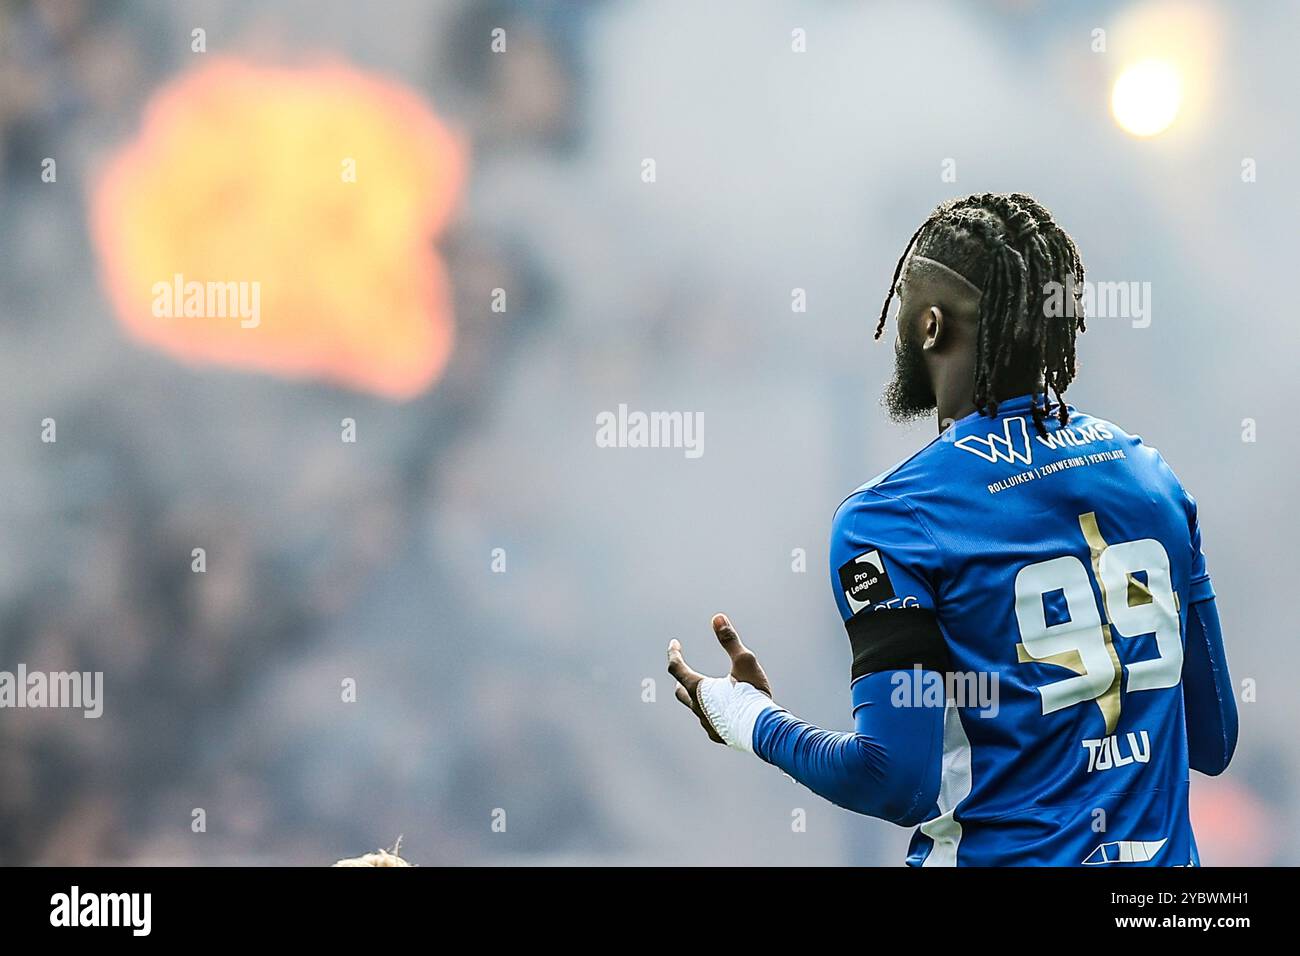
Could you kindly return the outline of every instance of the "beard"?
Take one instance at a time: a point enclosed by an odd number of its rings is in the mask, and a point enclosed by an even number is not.
[[[909,342],[900,335],[896,351],[894,376],[883,393],[882,403],[890,419],[896,423],[903,424],[923,418],[936,409],[937,402],[920,347],[917,343]]]

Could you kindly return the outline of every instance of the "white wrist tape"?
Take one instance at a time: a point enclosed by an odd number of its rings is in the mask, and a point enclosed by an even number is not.
[[[730,678],[717,678],[705,677],[698,686],[697,695],[701,707],[719,736],[731,747],[753,754],[753,734],[755,725],[760,715],[767,709],[775,709],[776,705],[768,696],[746,682],[732,682]]]

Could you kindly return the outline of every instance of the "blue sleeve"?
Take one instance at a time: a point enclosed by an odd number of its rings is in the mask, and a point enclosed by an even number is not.
[[[1189,585],[1189,604],[1193,605],[1204,600],[1211,599],[1215,596],[1208,572],[1202,546],[1196,500],[1184,491],[1185,507],[1187,511],[1192,557]]]
[[[1183,671],[1184,704],[1188,739],[1189,763],[1192,769],[1215,776],[1226,769],[1235,750],[1238,734],[1238,717],[1233,684],[1229,673],[1215,597],[1202,548],[1196,501],[1185,493],[1192,553]]]
[[[855,730],[851,733],[822,730],[776,707],[762,713],[754,729],[754,752],[820,796],[843,808],[907,826],[922,822],[936,803],[940,779],[944,710],[941,705],[894,706],[894,674],[903,672],[882,672],[857,679],[852,688]]]
[[[755,753],[822,797],[846,809],[909,826],[924,821],[937,800],[941,767],[944,712],[942,693],[937,694],[938,703],[920,704],[923,695],[899,692],[900,684],[909,686],[918,679],[942,686],[942,675],[932,671],[886,670],[858,677],[850,686],[855,730],[851,733],[823,730],[777,707],[763,713],[755,725],[753,741]],[[933,580],[938,567],[938,548],[905,503],[866,488],[847,499],[835,514],[830,551],[830,573],[837,605],[847,628],[859,615],[893,614],[898,609],[935,608]]]
[[[1233,687],[1227,665],[1215,599],[1211,598],[1190,604],[1187,620],[1187,631],[1183,670],[1184,700],[1187,730],[1189,763],[1192,769],[1211,775],[1217,775],[1226,769],[1235,750],[1238,734],[1238,717]]]

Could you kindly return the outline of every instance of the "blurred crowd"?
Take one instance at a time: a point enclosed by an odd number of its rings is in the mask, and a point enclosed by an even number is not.
[[[491,831],[462,819],[509,766],[553,780],[532,813],[546,819],[545,837],[517,843],[514,852],[597,847],[607,836],[577,827],[592,799],[562,735],[531,752],[504,731],[511,713],[481,714],[492,648],[479,638],[451,648],[450,634],[469,632],[478,608],[442,571],[426,527],[446,499],[447,466],[495,404],[487,377],[509,372],[530,337],[546,328],[548,283],[524,237],[464,219],[442,248],[454,277],[461,339],[453,364],[434,396],[407,406],[216,371],[206,380],[121,342],[99,297],[84,215],[87,181],[104,152],[131,131],[154,84],[184,65],[192,24],[231,38],[228,51],[286,57],[301,13],[54,0],[0,7],[0,310],[12,369],[27,369],[9,425],[39,411],[60,423],[55,445],[17,452],[7,463],[1,654],[8,669],[104,671],[110,704],[100,721],[53,711],[6,711],[0,733],[0,862],[329,860],[343,851],[416,830],[427,861],[462,862],[481,855]],[[409,80],[471,136],[477,164],[522,155],[540,163],[573,147],[578,137],[576,7],[464,3],[435,10]],[[388,618],[418,613],[402,603],[423,604],[419,632],[392,639],[397,652],[417,660],[410,670],[369,661],[391,633]],[[495,59],[465,37],[484,34],[486,24],[505,26],[522,55]],[[361,421],[360,454],[341,453],[337,422],[346,415]],[[495,286],[511,289],[510,313],[494,316],[486,307]],[[357,718],[340,702],[343,678],[359,683]],[[543,707],[527,716],[535,735],[554,733]],[[54,184],[32,175],[46,156],[58,161]],[[191,570],[196,546],[209,555],[205,573]],[[520,681],[528,660],[491,680]],[[522,706],[521,695],[504,695],[502,708]]]

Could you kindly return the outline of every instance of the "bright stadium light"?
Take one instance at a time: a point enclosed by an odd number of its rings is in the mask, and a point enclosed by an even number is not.
[[[1112,90],[1111,104],[1114,117],[1122,129],[1136,136],[1149,137],[1165,131],[1175,120],[1183,99],[1183,83],[1179,70],[1171,63],[1162,59],[1148,58],[1135,63],[1126,68],[1117,79]]]

